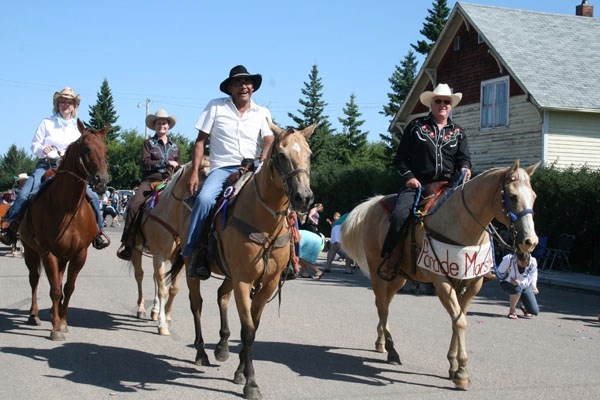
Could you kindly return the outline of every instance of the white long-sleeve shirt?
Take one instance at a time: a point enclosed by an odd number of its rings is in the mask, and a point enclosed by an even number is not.
[[[42,120],[37,129],[32,140],[31,151],[38,159],[42,159],[46,158],[55,159],[61,158],[69,145],[81,136],[76,124],[76,119],[68,120],[59,119],[56,114]],[[44,155],[43,149],[48,146],[53,147],[52,151]]]
[[[519,271],[515,254],[509,254],[504,256],[500,264],[497,269],[498,277],[504,281],[510,282],[512,278],[517,281],[520,287],[524,289],[530,286],[535,290],[537,287],[537,283],[538,273],[537,262],[534,257],[530,257],[530,261],[529,264],[521,274]]]

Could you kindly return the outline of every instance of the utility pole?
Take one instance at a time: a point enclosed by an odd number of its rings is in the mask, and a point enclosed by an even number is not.
[[[146,119],[149,114],[150,112],[150,104],[151,100],[147,98],[146,99],[145,106],[145,110]],[[148,137],[148,128],[144,119],[145,132],[144,139],[147,139]]]

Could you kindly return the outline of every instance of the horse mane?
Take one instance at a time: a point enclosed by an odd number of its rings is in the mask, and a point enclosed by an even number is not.
[[[192,162],[190,161],[186,163],[171,176],[168,183],[163,190],[163,196],[172,192],[176,182],[186,173],[192,168]]]

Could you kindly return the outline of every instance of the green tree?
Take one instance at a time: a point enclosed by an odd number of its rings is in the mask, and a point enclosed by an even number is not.
[[[402,64],[396,66],[392,76],[388,79],[391,85],[391,92],[387,94],[389,100],[388,104],[383,106],[383,110],[379,113],[389,118],[390,125],[404,102],[413,84],[416,76],[417,63],[415,53],[410,49],[401,63]],[[399,143],[400,137],[388,132],[380,134],[380,138],[386,146],[384,156],[388,160],[392,159]]]
[[[139,184],[141,177],[141,157],[144,138],[136,129],[122,131],[120,139],[107,142],[107,152],[109,165],[110,181],[110,185],[118,189],[129,189]]]
[[[428,15],[424,24],[420,32],[428,40],[423,40],[417,41],[417,45],[411,43],[411,47],[420,54],[427,56],[438,38],[447,20],[450,10],[447,6],[447,0],[435,0],[433,3],[433,9],[428,9]]]
[[[364,124],[365,120],[360,120],[361,114],[356,103],[356,97],[353,92],[343,111],[345,118],[338,118],[343,128],[341,134],[338,135],[342,137],[342,148],[339,150],[344,150],[347,154],[349,161],[357,160],[363,156],[367,146],[367,140],[368,132],[360,130],[360,127]]]
[[[314,123],[319,124],[310,138],[310,144],[313,154],[312,163],[317,166],[330,163],[330,156],[335,153],[335,149],[331,146],[331,139],[333,132],[328,117],[324,114],[324,110],[327,105],[322,99],[322,95],[323,85],[319,76],[317,65],[313,65],[309,77],[309,82],[304,82],[304,87],[300,92],[306,97],[299,99],[299,103],[305,108],[297,110],[300,114],[299,117],[289,112],[288,115],[294,122],[297,128],[302,129]]]
[[[0,157],[0,190],[5,191],[11,188],[14,184],[16,176],[20,173],[26,173],[30,174],[34,169],[37,161],[33,156],[29,155],[25,148],[18,149],[14,143],[8,149],[6,154]]]
[[[107,79],[105,78],[97,95],[97,103],[89,106],[89,112],[90,120],[86,125],[92,129],[99,130],[108,125],[111,127],[108,133],[108,142],[116,140],[121,129],[119,125],[115,125],[118,119],[114,106],[113,98],[109,86]]]

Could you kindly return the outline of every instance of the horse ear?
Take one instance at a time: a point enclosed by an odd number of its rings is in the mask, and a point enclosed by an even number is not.
[[[302,132],[302,133],[305,137],[308,140],[313,133],[317,126],[317,124],[315,123],[305,128]]]
[[[268,119],[268,123],[271,130],[278,136],[283,132],[283,129],[274,124],[270,119]]]
[[[78,117],[77,122],[77,126],[80,133],[83,134],[86,130],[86,128],[83,122]]]
[[[541,162],[542,161],[538,161],[536,164],[526,167],[525,170],[529,176],[533,175],[533,174],[537,169],[540,166]]]
[[[520,167],[520,161],[518,158],[510,168],[509,171],[509,175],[512,174],[517,171]]]
[[[101,130],[96,133],[101,136],[105,136],[107,135],[110,128],[110,125],[105,125]]]

